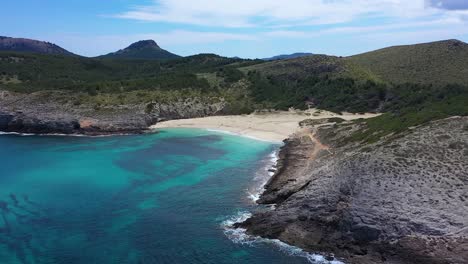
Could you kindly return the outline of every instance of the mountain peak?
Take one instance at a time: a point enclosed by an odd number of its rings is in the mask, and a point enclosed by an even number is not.
[[[160,48],[157,43],[153,40],[141,40],[139,41],[134,43],[130,45],[127,49],[138,49],[151,48],[155,48],[160,49]]]
[[[157,43],[153,40],[141,40],[134,43],[127,47],[116,52],[101,56],[103,58],[126,59],[148,59],[152,60],[157,59],[170,59],[179,58],[179,56],[171,53],[159,47]]]

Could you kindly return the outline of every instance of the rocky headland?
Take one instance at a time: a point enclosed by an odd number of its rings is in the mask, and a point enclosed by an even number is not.
[[[259,204],[276,204],[275,209],[258,212],[245,222],[236,226],[247,229],[248,234],[280,240],[312,252],[333,252],[337,258],[342,259],[347,263],[393,263],[397,264],[416,263],[468,263],[468,117],[453,117],[413,128],[402,134],[385,137],[374,143],[355,142],[351,138],[352,133],[362,128],[359,122],[344,122],[339,125],[328,120],[303,122],[303,130],[287,140],[279,155],[276,173],[267,185]]]
[[[221,100],[217,102],[206,102],[195,98],[163,103],[156,102],[119,104],[106,106],[98,106],[91,104],[77,104],[68,94],[59,92],[39,92],[26,94],[4,91],[0,91],[0,131],[9,132],[47,134],[78,134],[95,135],[137,133],[142,133],[148,130],[150,126],[160,121],[172,119],[192,118],[223,114],[229,111],[226,103]]]

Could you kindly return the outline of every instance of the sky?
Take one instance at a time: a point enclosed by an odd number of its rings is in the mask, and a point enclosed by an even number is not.
[[[77,54],[88,56],[96,56],[119,50],[138,40],[153,39],[163,48],[177,54],[185,56],[201,53],[214,53],[225,56],[248,58],[261,58],[298,52],[347,56],[394,45],[401,45],[449,39],[457,39],[468,42],[468,0],[262,0],[60,0],[16,0],[3,2],[0,11],[0,36],[21,37],[49,41]]]

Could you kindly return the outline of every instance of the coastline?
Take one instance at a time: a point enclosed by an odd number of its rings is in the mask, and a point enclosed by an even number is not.
[[[275,143],[281,143],[292,135],[300,130],[299,122],[309,119],[313,120],[331,118],[340,118],[345,120],[349,120],[374,117],[380,114],[355,114],[347,113],[339,114],[316,109],[311,109],[306,111],[292,111],[259,112],[248,115],[226,116],[214,116],[198,118],[171,120],[160,122],[150,127],[150,129],[155,130],[167,128],[194,128],[205,129],[220,132],[232,133],[232,134]]]
[[[286,141],[279,153],[275,173],[266,185],[258,203],[267,206],[274,206],[269,210],[263,210],[231,222],[232,226],[229,235],[237,235],[241,243],[253,243],[258,239],[266,242],[278,240],[287,245],[301,249],[305,252],[332,254],[327,260],[361,264],[394,263],[402,264],[419,263],[465,263],[468,255],[463,249],[468,243],[465,229],[460,227],[466,226],[466,213],[463,209],[465,200],[460,200],[451,194],[460,192],[464,186],[456,183],[467,179],[463,169],[467,164],[463,159],[464,144],[455,146],[452,142],[463,142],[467,134],[456,134],[466,126],[467,118],[458,117],[445,119],[418,128],[392,141],[392,149],[381,141],[368,146],[368,151],[362,151],[359,146],[334,144],[352,129],[349,123],[338,129],[333,124],[317,127],[309,127],[309,135],[313,135],[314,139],[297,133]],[[445,163],[429,162],[426,167],[416,164],[408,166],[412,156],[421,155],[427,160],[435,160],[440,150],[443,150]],[[450,206],[431,203],[432,199],[445,200]],[[459,164],[462,168],[457,171],[449,170],[453,164]],[[414,212],[413,207],[415,202],[423,210]],[[428,195],[431,200],[421,200],[422,195]],[[450,217],[441,219],[438,215],[446,215]],[[443,180],[432,180],[441,175]]]
[[[248,245],[254,247],[257,245],[269,245],[290,256],[300,257],[305,259],[310,263],[333,264],[346,264],[333,256],[335,254],[328,252],[312,252],[291,244],[289,244],[279,239],[274,239],[250,234],[247,229],[239,226],[259,212],[256,210],[242,210],[226,218],[220,225],[223,230],[224,235],[235,244]],[[266,189],[267,184],[272,180],[278,169],[279,156],[281,148],[272,152],[264,159],[265,163],[255,174],[252,180],[251,186],[246,191],[246,198],[249,202],[259,206],[258,202]],[[260,210],[274,210],[275,205],[269,205],[268,207]]]

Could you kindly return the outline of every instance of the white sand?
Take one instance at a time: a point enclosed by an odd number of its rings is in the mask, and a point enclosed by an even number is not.
[[[337,117],[347,120],[375,117],[378,114],[354,114],[344,113],[341,115],[326,111],[321,111],[314,109],[306,111],[292,111],[284,112],[258,113],[249,115],[227,116],[217,116],[201,118],[174,120],[161,122],[151,127],[152,129],[171,128],[196,128],[223,131],[232,133],[243,136],[274,142],[281,142],[288,137],[299,130],[299,122],[308,119],[319,119]]]

